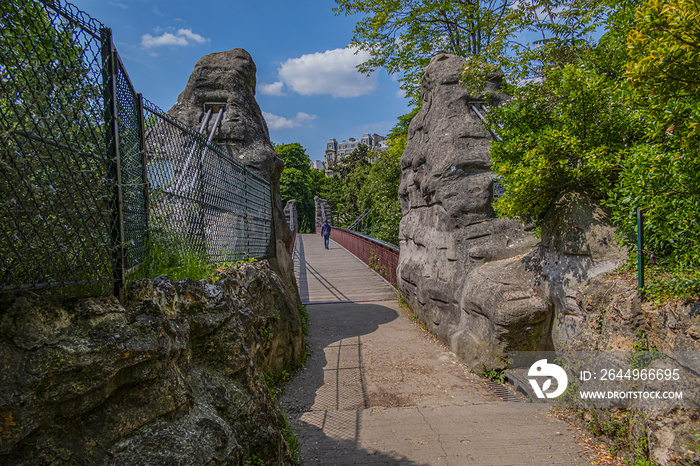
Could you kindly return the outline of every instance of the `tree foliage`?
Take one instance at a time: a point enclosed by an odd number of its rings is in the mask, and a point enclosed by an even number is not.
[[[329,202],[332,211],[334,215],[344,211],[345,209],[346,188],[344,182],[337,176],[326,177],[324,173],[319,172],[321,177],[317,190],[312,192],[317,196]],[[337,223],[337,218],[333,221]]]
[[[510,35],[502,31],[515,23],[511,18],[520,16],[520,11],[513,9],[511,0],[487,0],[479,2],[459,0],[336,0],[335,14],[356,15],[364,16],[356,23],[352,45],[370,53],[370,59],[359,66],[362,72],[368,73],[381,67],[385,68],[389,74],[398,74],[401,87],[415,104],[420,98],[420,78],[423,69],[438,52],[452,53],[462,56],[480,54],[487,49],[495,51],[504,49],[503,39]]]
[[[491,152],[494,172],[501,177],[507,192],[496,202],[495,207],[500,214],[510,217],[531,215],[537,217],[543,215],[560,192],[571,189],[589,188],[596,191],[602,196],[610,184],[618,178],[626,148],[643,138],[644,128],[637,112],[631,112],[620,98],[620,90],[615,81],[587,67],[585,63],[566,65],[547,74],[546,80],[514,89],[514,98],[509,104],[493,110],[490,115],[492,130],[497,131],[504,141],[492,143]]]
[[[479,93],[485,76],[496,69],[503,70],[512,82],[527,77],[539,76],[553,54],[562,54],[567,50],[574,53],[583,44],[592,42],[591,36],[609,12],[608,4],[598,0],[488,0],[477,2],[466,0],[336,0],[335,14],[356,15],[361,16],[355,27],[352,45],[370,54],[370,58],[359,66],[360,71],[368,73],[382,67],[390,74],[397,74],[402,88],[414,104],[420,103],[420,74],[432,57],[441,52],[468,57],[465,79]]]
[[[311,169],[310,166],[310,159],[305,150],[299,143],[292,143],[288,144],[283,144],[275,145],[275,150],[285,163],[285,169],[289,169],[293,168],[299,171],[305,175],[309,173]]]
[[[375,156],[368,146],[361,144],[332,168],[333,177],[337,177],[342,185],[342,191],[343,195],[342,202],[338,204],[339,209],[337,215],[341,223],[346,224],[355,220],[362,212],[360,205],[359,195],[360,191],[366,180],[370,167],[370,159]]]
[[[633,97],[637,104],[648,108],[656,123],[657,132],[664,133],[672,124],[676,134],[685,139],[700,136],[700,2],[693,0],[648,0],[637,9],[634,28],[629,32],[628,43],[630,60],[627,76],[634,90]]]
[[[641,208],[645,217],[645,249],[654,253],[656,257],[676,267],[700,270],[700,164],[697,155],[675,149],[675,140],[637,145],[626,153],[618,182],[609,191],[605,203],[612,212],[614,221],[632,246],[636,239],[636,210]]]
[[[369,224],[373,226],[373,236],[379,240],[398,245],[399,241],[399,225],[402,215],[398,194],[401,169],[400,168],[400,159],[406,145],[406,134],[402,134],[388,140],[389,148],[385,151],[381,152],[369,170],[365,182],[360,190],[359,197],[360,206],[364,209],[369,209],[368,216]]]
[[[86,36],[79,28],[40,3],[14,0],[0,3],[0,141],[0,270],[0,284],[15,284],[112,279],[112,208],[113,180],[109,179],[110,158],[107,154],[104,131],[103,97],[100,71],[90,67],[100,62],[99,41]]]
[[[275,150],[285,163],[285,167],[280,178],[280,188],[283,206],[291,199],[296,199],[297,203],[297,211],[299,231],[303,232],[310,231],[314,228],[315,217],[313,196],[310,186],[312,178],[310,164],[310,159],[306,153],[304,148],[298,143],[276,145]]]
[[[564,52],[550,54],[542,79],[520,87],[512,87],[513,100],[490,113],[490,125],[504,140],[492,143],[493,170],[501,176],[507,191],[496,204],[497,212],[507,216],[542,216],[560,192],[573,189],[592,189],[597,191],[631,248],[635,246],[637,208],[645,214],[646,251],[654,253],[657,259],[677,270],[688,268],[696,270],[700,265],[700,167],[697,128],[694,124],[700,102],[700,95],[691,84],[698,62],[693,57],[682,59],[693,47],[686,48],[677,42],[697,26],[685,23],[698,12],[694,2],[650,0],[637,9],[633,3],[621,3],[606,21],[607,31],[598,43],[564,48]]]

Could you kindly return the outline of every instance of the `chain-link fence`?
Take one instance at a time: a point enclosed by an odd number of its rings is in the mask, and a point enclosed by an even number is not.
[[[272,203],[270,184],[217,146],[207,142],[205,137],[170,117],[150,102],[144,101],[146,126],[145,133],[147,176],[150,187],[149,203],[152,241],[159,244],[172,244],[179,241],[177,246],[205,256],[207,262],[215,263],[241,259],[247,255],[258,258],[267,257],[271,252]]]
[[[0,3],[0,157],[0,255],[1,259],[0,282],[1,289],[77,284],[111,284],[114,280],[113,234],[117,227],[114,210],[113,158],[109,156],[105,125],[103,73],[105,66],[102,55],[101,25],[64,5],[55,9],[34,1],[13,0]]]
[[[141,96],[136,94],[112,41],[111,31],[73,6],[59,0],[7,0],[0,3],[0,291],[57,288],[63,293],[79,295],[103,294],[114,286],[119,293],[128,274],[142,266],[149,256],[148,251],[160,238],[167,238],[171,245],[198,250],[211,263],[245,258],[246,254],[259,258],[269,256],[271,231],[271,196],[269,184],[191,130],[170,119],[149,103],[144,115]]]

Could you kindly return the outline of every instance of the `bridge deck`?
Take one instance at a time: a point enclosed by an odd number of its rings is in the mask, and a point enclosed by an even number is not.
[[[332,242],[328,251],[319,235],[299,235],[295,263],[302,300],[309,304],[310,329],[307,338],[309,357],[303,369],[288,384],[280,402],[287,412],[301,446],[303,464],[342,465],[584,465],[598,460],[582,440],[581,431],[553,417],[542,405],[511,406],[486,387],[482,379],[467,372],[454,355],[420,327],[398,303],[394,288],[340,246]]]
[[[396,299],[396,291],[385,280],[331,239],[328,251],[324,248],[322,236],[313,234],[297,235],[297,243],[295,253],[295,271],[301,299],[303,303],[374,301]]]

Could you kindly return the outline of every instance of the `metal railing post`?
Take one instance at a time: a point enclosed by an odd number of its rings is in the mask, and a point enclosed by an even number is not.
[[[208,260],[209,256],[208,253],[206,232],[205,225],[205,201],[204,197],[205,187],[204,164],[204,155],[207,150],[206,144],[198,163],[197,168],[198,173],[197,180],[197,196],[199,211],[196,222],[198,223],[199,229],[199,236],[201,243],[200,247],[204,257]]]

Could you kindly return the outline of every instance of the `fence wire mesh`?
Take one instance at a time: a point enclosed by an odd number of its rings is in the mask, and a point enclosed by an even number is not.
[[[71,296],[103,294],[115,284],[123,283],[127,274],[146,262],[153,245],[149,238],[167,237],[172,244],[200,251],[210,263],[253,257],[266,258],[271,251],[271,194],[269,184],[193,131],[168,118],[150,103],[147,113],[148,136],[144,139],[144,114],[128,75],[112,44],[111,31],[70,4],[57,0],[12,0],[0,2],[0,291],[57,287]],[[148,167],[143,166],[148,153]]]
[[[104,283],[113,281],[113,249],[111,232],[116,227],[113,216],[113,180],[110,175],[110,158],[107,154],[104,126],[102,45],[97,23],[56,2],[56,9],[34,1],[13,0],[1,3],[0,66],[0,210],[0,255],[1,259],[0,284],[1,288],[45,287],[63,284]]]
[[[179,241],[178,246],[205,256],[207,262],[214,263],[244,259],[247,255],[258,258],[268,257],[270,253],[272,210],[271,190],[268,182],[251,171],[217,146],[208,142],[204,136],[174,120],[148,101],[144,101],[146,116],[146,159],[150,196],[149,203],[152,239],[154,243],[170,245]]]
[[[116,211],[117,217],[121,212],[121,219],[116,219],[123,226],[118,236],[124,239],[116,242],[124,247],[118,251],[117,255],[122,254],[125,262],[121,265],[127,272],[145,263],[148,224],[146,210],[146,192],[144,188],[144,161],[142,157],[141,110],[138,96],[130,82],[124,67],[117,55],[113,54],[110,59],[113,63],[114,74],[108,80],[114,87],[113,97],[106,97],[108,112],[110,108],[116,116],[110,120],[116,124],[115,131],[110,132],[117,137],[110,139],[110,144],[118,144],[118,165],[114,165],[118,172],[117,180],[121,195],[117,197],[118,204]],[[111,37],[105,37],[105,43],[111,43]]]

